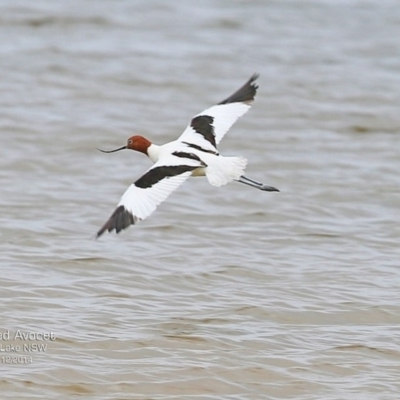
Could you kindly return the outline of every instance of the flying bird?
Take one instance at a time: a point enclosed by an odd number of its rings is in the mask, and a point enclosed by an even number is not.
[[[136,135],[129,138],[124,146],[111,151],[99,150],[105,153],[110,153],[126,149],[135,150],[146,155],[153,161],[154,165],[150,168],[125,191],[112,215],[97,233],[97,239],[106,231],[110,232],[114,230],[118,233],[133,224],[150,216],[165,199],[191,176],[205,176],[211,185],[219,187],[232,181],[236,181],[261,190],[271,192],[280,190],[249,178],[243,175],[248,161],[243,157],[227,157],[220,155],[217,149],[217,145],[235,122],[250,109],[258,88],[255,82],[259,74],[253,74],[247,82],[228,98],[194,116],[189,124],[178,139],[162,145],[157,145],[142,136]]]

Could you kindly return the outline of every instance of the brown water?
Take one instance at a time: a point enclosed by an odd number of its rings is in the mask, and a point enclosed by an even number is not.
[[[400,387],[400,74],[400,9],[397,1],[202,1],[55,1],[2,0],[0,7],[0,186],[1,228],[0,399],[278,399],[372,399],[399,400]],[[104,155],[95,149],[120,147],[132,133],[144,134],[160,144],[177,137],[193,115],[230,94],[254,72],[261,74],[255,107],[238,122],[219,147],[223,154],[242,155],[249,159],[248,176],[279,188],[282,193],[264,193],[235,183],[216,189],[200,178],[190,180],[164,203],[151,218],[119,235],[106,235],[96,242],[92,236],[109,216],[127,186],[151,164],[140,153],[126,152]]]

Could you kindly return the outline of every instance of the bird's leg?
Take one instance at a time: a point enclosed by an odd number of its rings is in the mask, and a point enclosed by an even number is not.
[[[236,181],[251,186],[264,191],[275,191],[279,192],[279,190],[274,187],[270,186],[264,184],[251,179],[243,175]]]

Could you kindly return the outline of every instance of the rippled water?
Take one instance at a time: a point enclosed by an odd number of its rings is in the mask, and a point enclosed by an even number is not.
[[[201,2],[123,1],[3,1],[0,6],[0,147],[1,221],[0,390],[2,399],[68,399],[75,397],[90,399],[398,399],[400,390],[400,224],[400,77],[400,10],[396,1],[205,1]],[[235,183],[222,188],[210,187],[205,179],[191,179],[165,202],[152,217],[118,235],[106,235],[96,242],[93,235],[112,212],[123,190],[151,164],[140,153],[126,152],[105,155],[95,149],[120,147],[132,133],[144,134],[159,144],[177,137],[193,115],[229,95],[255,71],[260,72],[260,88],[253,109],[237,123],[219,147],[223,154],[241,154],[249,159],[248,175],[280,189],[280,193],[262,193]]]

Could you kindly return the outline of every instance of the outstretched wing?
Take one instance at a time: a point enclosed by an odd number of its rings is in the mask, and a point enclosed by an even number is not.
[[[146,218],[154,212],[158,205],[162,202],[188,178],[196,168],[207,166],[195,154],[178,151],[167,157],[161,159],[156,163],[140,178],[136,181],[126,190],[112,215],[97,233],[97,239],[106,231],[110,232],[114,230],[118,233],[122,230],[137,222]]]
[[[259,74],[253,74],[249,80],[239,89],[233,94],[218,104],[211,107],[203,111],[194,117],[189,124],[178,140],[193,148],[213,153],[217,153],[217,145],[223,137],[228,131],[238,118],[245,114],[250,108],[256,94],[258,87],[255,82]]]

